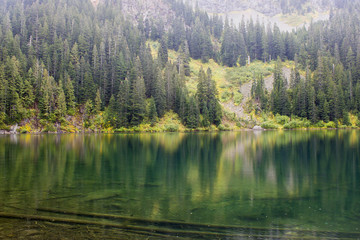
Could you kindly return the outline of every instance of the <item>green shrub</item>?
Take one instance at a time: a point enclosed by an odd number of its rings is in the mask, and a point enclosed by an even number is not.
[[[177,132],[179,130],[179,126],[175,124],[169,124],[165,125],[165,131],[168,132]]]
[[[225,126],[223,124],[219,124],[217,128],[218,128],[219,131],[228,131],[229,129]]]
[[[327,128],[336,128],[337,127],[335,123],[332,121],[331,121],[325,124],[326,129]]]
[[[287,116],[283,116],[278,114],[275,116],[275,120],[277,124],[283,125],[290,122],[290,118]]]
[[[236,106],[240,105],[243,100],[243,95],[241,93],[237,92],[234,94],[233,101],[234,99],[234,103]]]
[[[224,110],[223,112],[225,117],[229,120],[232,121],[236,121],[238,120],[236,114],[232,112]]]
[[[47,125],[47,121],[44,119],[40,119],[39,122],[40,125],[43,126]]]
[[[287,129],[295,129],[304,127],[303,124],[303,122],[297,120],[293,120],[289,122],[284,125],[284,128]]]
[[[47,123],[44,127],[42,131],[43,132],[56,132],[57,130],[55,127],[52,123]]]
[[[227,102],[231,99],[233,94],[227,90],[223,92],[221,96],[221,102]]]
[[[118,129],[115,129],[114,132],[117,133],[122,133],[130,131],[127,129],[128,128],[122,127]]]
[[[65,119],[67,118],[61,117],[59,120],[59,121],[61,124],[62,125],[67,126],[69,124],[67,120]]]
[[[277,129],[279,128],[278,125],[277,125],[272,121],[267,121],[261,124],[261,126],[262,128],[267,129]]]
[[[26,128],[22,128],[21,130],[20,128],[20,133],[23,134],[29,133],[28,132]]]
[[[136,132],[140,132],[141,130],[139,126],[136,126],[132,128],[132,131]]]
[[[325,127],[325,123],[322,121],[317,122],[314,126],[320,128],[321,128]]]

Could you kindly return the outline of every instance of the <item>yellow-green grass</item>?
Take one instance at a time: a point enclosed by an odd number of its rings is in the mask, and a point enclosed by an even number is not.
[[[311,12],[303,15],[299,14],[284,14],[286,15],[280,14],[279,14],[274,17],[277,17],[280,21],[285,23],[291,26],[296,27],[300,26],[304,24],[309,24],[312,20],[321,19],[325,16],[328,15],[328,12],[321,13],[317,12]]]

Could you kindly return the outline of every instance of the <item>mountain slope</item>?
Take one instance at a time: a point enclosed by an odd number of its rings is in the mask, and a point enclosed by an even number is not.
[[[334,0],[297,0],[295,1],[287,0],[228,0],[198,0],[197,3],[200,8],[209,12],[214,13],[226,13],[234,11],[244,11],[250,9],[255,10],[267,16],[273,16],[281,13],[285,14],[292,13],[304,13],[314,11],[325,11],[330,9],[334,4]],[[194,1],[186,1],[191,4],[195,5]]]

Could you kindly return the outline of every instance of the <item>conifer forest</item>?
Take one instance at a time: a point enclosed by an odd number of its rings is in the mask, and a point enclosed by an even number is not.
[[[335,1],[336,8],[331,8],[329,20],[315,22],[292,31],[281,31],[277,25],[262,23],[257,19],[243,20],[237,25],[225,16],[207,13],[178,0],[163,0],[171,12],[173,20],[165,22],[160,19],[152,19],[139,16],[133,21],[122,10],[122,0],[107,0],[95,7],[87,0],[0,0],[0,128],[5,130],[18,123],[24,132],[32,131],[23,126],[35,127],[50,132],[62,131],[67,132],[76,131],[71,123],[77,123],[85,129],[95,130],[104,129],[136,129],[146,122],[151,128],[167,114],[178,117],[180,124],[189,129],[216,127],[225,128],[224,121],[235,121],[238,126],[242,124],[241,120],[224,111],[219,95],[219,87],[213,77],[213,69],[202,67],[196,72],[189,69],[191,61],[198,60],[205,64],[211,61],[227,68],[243,67],[253,62],[274,63],[272,72],[274,80],[271,92],[266,88],[263,74],[253,74],[251,92],[248,104],[252,104],[256,115],[271,113],[279,118],[300,119],[313,126],[334,122],[334,127],[360,124],[359,120],[353,124],[353,120],[358,118],[360,110],[360,7],[359,1]],[[283,73],[283,65],[289,61],[294,62],[289,79]],[[187,83],[191,77],[197,84],[191,87]],[[176,53],[176,58],[169,58],[170,52]],[[177,126],[169,126],[169,130],[177,131]],[[157,49],[150,47],[155,42]]]

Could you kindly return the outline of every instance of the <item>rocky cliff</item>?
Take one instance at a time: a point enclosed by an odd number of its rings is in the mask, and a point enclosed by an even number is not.
[[[122,4],[123,13],[128,17],[135,21],[141,19],[144,21],[147,19],[156,19],[157,21],[161,21],[167,26],[170,21],[174,18],[174,14],[165,0],[118,0]],[[103,4],[103,3],[108,0],[90,0],[96,8],[99,4]]]

